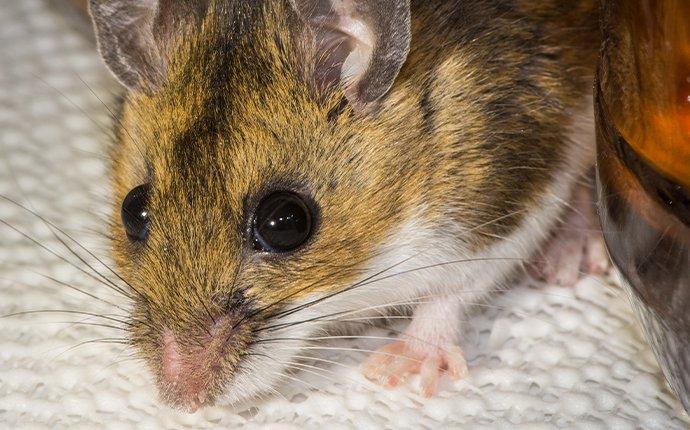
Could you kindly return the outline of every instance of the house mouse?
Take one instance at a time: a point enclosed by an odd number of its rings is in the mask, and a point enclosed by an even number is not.
[[[115,129],[110,177],[114,195],[110,236],[114,261],[133,301],[129,329],[131,344],[153,373],[163,402],[190,412],[207,405],[229,404],[270,391],[288,370],[287,364],[320,334],[356,328],[354,322],[374,318],[401,307],[413,312],[408,329],[362,364],[366,377],[393,388],[410,375],[420,373],[422,395],[434,395],[440,375],[461,378],[468,371],[459,341],[463,311],[502,286],[536,254],[553,244],[574,243],[586,259],[587,243],[559,240],[558,219],[568,218],[568,204],[581,176],[592,166],[594,150],[591,87],[599,42],[597,1],[584,0],[90,0],[90,10],[103,60],[127,90]]]

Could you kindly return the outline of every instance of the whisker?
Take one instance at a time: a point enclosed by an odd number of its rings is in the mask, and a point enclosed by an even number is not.
[[[130,345],[130,343],[127,339],[121,338],[99,338],[97,339],[92,339],[81,342],[61,352],[54,357],[53,356],[53,360],[55,360],[62,355],[74,350],[82,346],[96,343],[111,344],[115,344]]]
[[[469,258],[444,262],[415,268],[396,273],[379,278],[371,280],[376,275],[382,273],[380,272],[365,279],[369,280],[366,282],[361,281],[343,289],[311,301],[293,308],[288,309],[275,315],[270,316],[267,318],[276,318],[288,316],[314,305],[341,294],[394,277],[419,271],[431,269],[455,264],[464,263],[484,261],[503,261],[508,260],[525,261],[521,258],[508,258]],[[401,262],[395,265],[403,264]]]
[[[306,386],[313,391],[321,393],[325,392],[321,389],[307,382],[287,374],[279,372],[271,372],[272,374],[276,376],[280,379],[284,378],[297,382]]]
[[[119,355],[120,355],[128,349],[126,348],[125,347],[114,361],[109,364],[105,366],[102,370],[106,370],[111,367],[119,365],[127,362],[134,361],[143,361],[142,357],[137,357],[135,353],[131,353],[127,356],[119,359]]]
[[[127,292],[102,274],[89,264],[64,241],[55,231],[55,230],[66,237],[72,242],[94,259],[134,291],[141,297],[146,300],[146,297],[123,278],[118,272],[113,269],[92,252],[58,226],[39,214],[35,211],[8,197],[0,194],[0,198],[5,200],[35,217],[41,221],[46,225],[53,235],[69,252],[80,260],[84,264],[116,289],[127,297],[131,298]]]
[[[49,322],[52,324],[66,324],[70,327],[77,326],[90,326],[106,328],[124,331],[128,331],[126,328],[112,325],[100,323],[94,323],[83,321],[56,321],[54,322]]]
[[[399,300],[352,310],[340,311],[314,317],[299,321],[274,324],[270,326],[265,326],[255,330],[257,332],[268,330],[277,330],[311,322],[339,322],[343,321],[355,322],[350,320],[345,320],[337,317],[352,315],[368,311],[372,311],[378,309],[388,309],[396,307],[416,305],[430,303],[438,299],[438,295],[434,294],[429,294],[412,298]],[[506,290],[500,289],[488,289],[486,290],[464,290],[455,294],[443,294],[444,297],[453,298],[464,299],[461,295],[474,292],[503,292]],[[497,309],[504,309],[504,307],[483,302],[464,302],[469,306]],[[577,302],[577,298],[566,295],[541,292],[542,295],[563,299],[568,299]],[[519,316],[536,318],[542,321],[554,325],[550,321],[524,313],[520,313],[514,309],[510,310]],[[391,317],[388,315],[382,315],[378,317],[374,316],[363,317],[358,319],[363,320],[386,319]],[[414,316],[406,317],[412,319]]]
[[[114,307],[125,312],[129,312],[127,310],[116,304],[112,302],[97,296],[96,295],[83,290],[77,287],[55,278],[51,276],[39,273],[35,271],[29,269],[29,273],[30,272],[49,280],[57,284],[73,290],[104,303]]]
[[[110,363],[102,368],[101,371],[105,371],[113,367],[132,361],[135,361],[144,360],[140,357],[138,357],[132,354],[130,354],[130,356],[120,359],[115,359]],[[121,353],[125,351],[129,348],[123,348],[123,350],[118,354],[118,358]]]
[[[427,269],[444,265],[453,264],[468,261],[472,261],[483,260],[481,259],[468,259],[464,260],[458,260],[449,262],[439,263],[433,265],[416,268],[393,274],[371,281],[370,284],[389,278],[416,271]],[[326,317],[333,316],[345,313],[356,313],[377,308],[391,307],[392,304],[395,305],[395,301],[387,304],[364,308],[353,311],[344,311],[338,312],[325,316]],[[462,292],[456,295],[443,294],[446,296],[462,298],[459,294],[475,292],[483,293],[504,292],[504,289],[487,289],[483,290],[463,290]],[[295,324],[293,323],[284,323],[257,329],[257,331],[261,331],[266,328],[274,328],[282,326],[280,325],[289,326]],[[557,297],[571,299],[571,297],[567,296],[550,293],[540,293],[542,294]],[[399,303],[397,305],[429,303],[425,302],[413,301],[415,302],[405,302]],[[315,317],[303,321],[306,322],[311,322],[319,319],[322,317]],[[471,305],[478,306],[488,306],[485,304],[475,303],[471,303]],[[429,295],[427,296],[420,296],[420,298],[426,297],[431,298],[437,297],[434,295]],[[497,260],[512,259],[512,258],[496,258]],[[585,271],[580,271],[581,274],[587,275]],[[339,294],[339,292],[330,295],[333,296]],[[521,260],[523,259],[514,258],[516,260]],[[366,283],[360,286],[368,285]]]
[[[310,289],[315,285],[324,279],[320,279],[308,285],[293,292],[282,298],[277,301],[263,307],[254,312],[252,312],[248,318],[255,316],[264,311],[284,301],[289,299],[302,292],[306,291]],[[378,273],[374,274],[360,282],[365,281],[374,277],[381,273],[385,273],[386,271],[391,269],[413,258],[419,254],[415,254],[415,255],[407,258],[402,261],[391,266],[385,269]],[[277,315],[273,315],[270,317],[279,317],[283,315],[278,314]]]
[[[325,315],[291,323],[286,323],[276,328],[275,331],[292,327],[303,324],[311,323],[332,322],[336,323],[343,322],[347,322],[353,324],[363,324],[371,326],[366,320],[385,319],[389,319],[391,316],[384,315],[380,316],[364,317],[352,319],[343,319],[337,318],[332,318],[332,315]],[[511,309],[511,312],[518,316],[536,319],[551,325],[556,325],[555,323],[542,318],[537,317],[533,315]],[[411,301],[400,304],[392,305],[387,304],[379,306],[382,308],[404,305],[418,305],[432,303],[436,300],[415,301]],[[484,303],[474,302],[468,304],[469,306],[503,310],[507,307]],[[391,331],[424,343],[429,343],[422,339],[411,336],[404,332],[387,327],[386,330]],[[350,314],[360,312],[360,310],[346,312]],[[417,319],[412,315],[404,318],[411,319]],[[457,322],[469,321],[458,318]],[[269,338],[261,340],[276,339],[282,339],[280,338]],[[425,318],[428,320],[435,320],[431,318]],[[362,320],[360,323],[356,320]],[[281,338],[285,340],[290,338]],[[434,346],[439,346],[432,344]]]
[[[369,336],[367,335],[348,335],[311,337],[304,340],[318,340],[341,339],[365,339],[399,341],[406,339],[411,339],[416,341],[438,349],[442,351],[447,352],[444,346],[410,334],[406,332],[387,327],[386,330],[390,332],[396,333],[398,337]],[[275,337],[273,338],[268,338],[255,341],[255,343],[277,341],[293,340],[298,342],[299,338],[281,337]],[[360,322],[354,321],[349,321],[349,323],[355,324],[372,325],[368,322],[364,321]],[[331,320],[319,320],[319,322],[323,321],[342,322],[342,320],[335,319]]]
[[[272,303],[246,315],[238,320],[233,326],[233,329],[237,327],[241,323],[276,305],[303,291],[313,287],[313,286],[327,278],[328,277],[324,277],[302,288],[297,291],[287,295],[286,297],[283,297]],[[383,270],[382,273],[395,267],[414,257],[414,255],[388,268]],[[275,316],[270,316],[267,318],[275,317]],[[371,276],[377,276],[375,274]],[[229,340],[229,336],[226,340]],[[345,269],[341,269],[341,271]]]
[[[26,239],[30,241],[42,249],[86,275],[94,280],[119,293],[130,299],[129,294],[120,288],[114,287],[110,284],[105,282],[91,273],[85,270],[66,258],[60,255],[55,251],[45,245],[42,244],[31,236],[10,224],[0,217],[0,223],[8,227]]]
[[[345,368],[348,369],[352,369],[352,367],[344,363],[339,362],[332,360],[325,359],[320,357],[303,355],[292,355],[293,359],[294,358],[305,360],[311,360],[328,364],[336,366],[340,366]]]
[[[282,341],[306,341],[304,342],[312,341],[335,340],[349,339],[350,340],[358,339],[379,340],[383,340],[396,341],[401,339],[397,337],[383,336],[352,335],[340,335],[336,336],[321,336],[300,338],[294,337],[281,337],[261,339],[254,342],[255,343],[266,343]]]
[[[103,106],[109,113],[112,120],[117,122],[118,118],[116,114],[102,99],[82,77],[77,73],[77,77],[86,87],[89,91]],[[141,142],[133,137],[128,128],[124,127],[121,123],[119,125],[122,129],[132,141],[136,145],[133,145],[137,150],[142,159],[146,159],[146,158],[140,148]]]
[[[109,128],[97,121],[91,116],[80,106],[70,98],[66,94],[49,83],[35,73],[31,72],[32,75],[38,80],[62,97],[71,105],[78,110],[90,121],[100,129],[105,135],[109,135],[113,132]]]
[[[295,347],[283,346],[277,349],[280,350],[317,350],[338,351],[342,351],[364,353],[375,353],[381,355],[385,355],[393,357],[401,358],[418,363],[422,363],[422,361],[417,359],[399,354],[388,353],[376,350],[364,349],[341,347],[317,346],[311,346]]]
[[[431,301],[420,301],[416,298],[412,299],[406,299],[399,301],[392,302],[351,310],[340,311],[324,315],[317,316],[304,320],[293,322],[280,323],[268,326],[265,326],[255,330],[255,332],[260,332],[266,330],[278,330],[283,328],[292,327],[303,323],[323,321],[323,319],[341,315],[350,315],[378,309],[385,309],[397,306],[411,305],[418,304],[428,303]],[[333,321],[338,321],[338,319],[334,319]]]
[[[482,228],[503,220],[523,213],[527,212],[527,209],[521,209],[509,213],[499,217],[495,218],[490,221],[477,225],[469,229],[468,232],[474,232]]]
[[[126,325],[131,325],[130,321],[121,320],[116,317],[126,318],[126,317],[118,315],[114,317],[109,315],[103,315],[85,311],[70,310],[60,309],[42,309],[40,310],[33,310],[21,311],[3,315],[0,315],[0,319],[14,318],[14,317],[27,315],[48,313],[60,313],[65,314],[84,315],[92,317],[100,318]]]
[[[305,372],[319,377],[325,379],[331,383],[336,384],[341,382],[321,372],[327,372],[339,376],[341,376],[331,370],[321,368],[316,366],[291,361],[289,362],[284,362],[280,363],[285,367],[294,369],[301,372]]]

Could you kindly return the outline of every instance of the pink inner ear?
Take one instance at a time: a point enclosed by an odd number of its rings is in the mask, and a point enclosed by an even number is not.
[[[325,88],[329,88],[339,85],[343,87],[348,98],[353,101],[355,89],[357,84],[366,71],[370,63],[375,42],[375,37],[370,26],[353,14],[354,7],[343,6],[347,2],[342,2],[339,6],[329,10],[329,14],[310,17],[310,22],[315,30],[317,43],[317,63],[315,71],[317,82]]]
[[[371,60],[374,44],[374,36],[368,26],[362,21],[355,19],[341,16],[340,21],[342,31],[350,37],[353,43],[353,49],[344,61],[343,64],[340,77],[342,83],[348,88],[353,85],[355,85],[364,74]]]

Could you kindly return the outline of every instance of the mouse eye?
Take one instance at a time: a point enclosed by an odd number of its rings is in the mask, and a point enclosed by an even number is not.
[[[277,192],[266,197],[260,202],[256,211],[252,226],[254,249],[275,253],[286,252],[296,249],[309,238],[312,228],[312,213],[304,200],[294,193],[286,192]]]
[[[127,234],[130,240],[140,242],[144,241],[148,238],[150,220],[148,209],[149,184],[143,184],[131,190],[124,199],[121,209],[121,218]]]

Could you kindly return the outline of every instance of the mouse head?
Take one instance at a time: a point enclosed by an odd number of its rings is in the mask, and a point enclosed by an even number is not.
[[[111,242],[121,274],[132,290],[131,342],[156,375],[162,397],[173,406],[193,410],[203,404],[235,400],[261,392],[278,382],[301,343],[321,320],[313,318],[343,307],[339,293],[371,273],[372,261],[383,254],[388,238],[418,213],[429,185],[431,163],[414,143],[422,126],[416,110],[404,107],[405,87],[389,91],[406,59],[410,41],[410,13],[408,0],[275,0],[269,1],[91,0],[91,8],[101,52],[111,71],[129,89],[116,132],[118,141],[113,150],[113,185],[115,196]],[[363,306],[350,295],[348,306]]]

